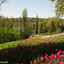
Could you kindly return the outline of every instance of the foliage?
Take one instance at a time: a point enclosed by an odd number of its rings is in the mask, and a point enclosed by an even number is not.
[[[55,31],[58,31],[59,28],[60,30],[59,34],[60,33],[64,31],[63,30],[64,24],[63,25],[64,21],[63,20],[58,18],[52,18],[54,17],[47,19],[46,18],[43,22],[43,33],[49,32],[49,34],[52,27],[53,29],[52,28],[53,31],[51,33]],[[51,25],[51,24],[53,20],[53,25]],[[57,32],[57,33],[58,33],[59,32]]]
[[[46,33],[48,31],[46,25],[48,22],[46,18],[43,22],[43,33]]]
[[[54,35],[52,34],[57,34],[59,32],[55,31],[50,34]]]
[[[30,28],[26,28],[24,33],[21,28],[20,33],[20,35],[21,39],[25,39],[29,37],[30,35],[31,33],[32,35],[32,30]]]
[[[50,34],[55,31],[55,25],[53,21],[52,20],[51,25],[49,30]],[[53,30],[53,28],[54,28],[54,29]]]
[[[27,9],[24,9],[22,13],[22,23],[23,31],[25,32],[26,25],[27,15]]]
[[[63,17],[64,15],[64,0],[50,0],[53,1],[51,2],[56,1],[55,8],[55,12],[57,17]]]
[[[1,27],[0,28],[0,43],[3,43],[12,41],[19,40],[20,39],[19,32],[19,31],[13,28],[9,29],[6,27],[5,28]]]

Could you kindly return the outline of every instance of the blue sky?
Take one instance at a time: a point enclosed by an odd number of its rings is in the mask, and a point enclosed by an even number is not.
[[[27,8],[28,16],[29,17],[36,17],[37,14],[39,16],[37,17],[44,18],[54,17],[55,15],[54,11],[55,7],[55,3],[50,2],[52,1],[46,0],[9,0],[9,2],[2,4],[1,8],[3,9],[0,11],[0,14],[4,15],[6,17],[22,17],[22,12],[24,8]]]

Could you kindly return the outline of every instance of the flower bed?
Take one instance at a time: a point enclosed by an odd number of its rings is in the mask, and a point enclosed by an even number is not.
[[[60,50],[59,52],[57,48],[56,51],[58,51],[58,53],[56,54],[52,54],[50,55],[46,54],[45,57],[42,57],[36,60],[32,61],[30,61],[30,64],[63,64],[64,62],[64,51]]]
[[[9,47],[9,44],[7,49],[0,50],[0,61],[8,61],[9,63],[10,64],[19,64],[23,63],[26,64],[30,64],[31,59],[32,61],[37,58],[43,56],[44,58],[45,54],[51,55],[52,53],[55,54],[58,52],[54,50],[56,49],[64,51],[64,37],[55,37],[57,38],[46,39],[42,40],[38,39],[30,39],[26,41],[23,42],[22,40],[21,43],[17,43],[16,47],[15,45],[12,45],[12,47]],[[34,62],[36,62],[35,60]],[[39,63],[39,60],[38,61]],[[64,63],[64,60],[63,61]]]

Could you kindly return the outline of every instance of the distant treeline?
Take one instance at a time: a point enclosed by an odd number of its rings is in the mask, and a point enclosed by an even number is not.
[[[4,18],[0,17],[0,43],[9,42],[9,41],[13,41],[21,39],[27,38],[31,35],[30,34],[34,33],[33,34],[37,33],[40,34],[44,34],[42,33],[47,34],[55,34],[64,32],[64,19],[54,18],[37,18],[39,17],[33,18],[25,18],[27,19],[25,23],[24,22],[25,26],[25,30],[23,33],[23,25],[22,21],[23,23],[23,18],[19,17],[21,18]]]

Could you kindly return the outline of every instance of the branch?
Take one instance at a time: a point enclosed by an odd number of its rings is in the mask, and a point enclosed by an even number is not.
[[[0,6],[7,1],[8,0],[0,0]]]

